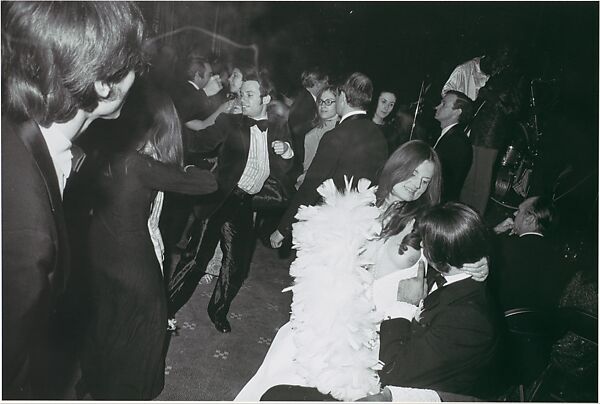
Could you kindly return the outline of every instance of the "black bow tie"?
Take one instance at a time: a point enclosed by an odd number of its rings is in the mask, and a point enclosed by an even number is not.
[[[437,286],[439,290],[447,281],[443,275],[438,271],[433,268],[429,267],[428,270],[426,277],[428,289],[429,292],[433,286],[434,282]]]
[[[268,120],[266,119],[261,120],[257,120],[247,117],[245,117],[245,122],[247,127],[250,128],[253,126],[257,126],[258,127],[260,131],[264,132],[268,127]]]

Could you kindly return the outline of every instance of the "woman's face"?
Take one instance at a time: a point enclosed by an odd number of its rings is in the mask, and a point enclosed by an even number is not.
[[[324,120],[328,120],[333,118],[336,114],[336,97],[334,93],[330,91],[324,91],[320,96],[318,101],[319,109],[319,116]]]
[[[426,191],[434,173],[435,167],[433,161],[426,160],[416,167],[411,176],[407,179],[394,185],[388,198],[389,202],[394,202],[398,201],[405,202],[410,202],[418,199]]]
[[[394,106],[396,101],[396,97],[394,94],[387,92],[382,92],[379,97],[377,106],[375,114],[376,115],[383,120],[390,114]]]
[[[230,92],[235,93],[239,93],[243,80],[243,76],[239,68],[234,68],[229,78],[228,79],[230,88]]]

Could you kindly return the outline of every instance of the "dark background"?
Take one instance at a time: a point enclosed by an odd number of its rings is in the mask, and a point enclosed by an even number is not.
[[[500,41],[508,41],[518,48],[525,69],[532,78],[557,79],[564,87],[577,89],[574,95],[597,105],[598,75],[598,3],[593,2],[150,2],[141,5],[156,37],[183,27],[199,27],[207,32],[188,29],[157,41],[157,45],[169,44],[181,58],[194,47],[203,48],[208,56],[212,53],[224,58],[253,60],[253,52],[235,47],[210,36],[213,31],[242,45],[257,44],[259,65],[269,68],[280,92],[292,96],[299,87],[299,74],[306,68],[316,64],[328,68],[335,76],[358,70],[370,75],[376,85],[389,86],[400,91],[400,101],[412,101],[417,98],[422,79],[433,85],[431,91],[438,90],[456,65],[489,51]]]

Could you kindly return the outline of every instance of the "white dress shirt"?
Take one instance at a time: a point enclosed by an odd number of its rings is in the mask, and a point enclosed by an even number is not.
[[[340,123],[341,123],[347,118],[353,115],[366,115],[366,111],[362,110],[357,110],[349,112],[347,114],[343,115],[339,122]]]
[[[62,197],[67,180],[71,173],[72,165],[72,158],[73,156],[71,152],[72,142],[63,136],[55,134],[49,134],[41,131],[49,151],[57,176],[60,193]]]
[[[459,124],[458,123],[458,122],[455,123],[450,125],[446,127],[441,130],[441,133],[435,144],[433,148],[435,149],[444,135],[453,127]]]

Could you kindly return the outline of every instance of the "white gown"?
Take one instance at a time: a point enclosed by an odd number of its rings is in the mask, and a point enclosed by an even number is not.
[[[295,281],[291,289],[294,293],[290,321],[279,329],[262,364],[256,373],[238,394],[234,401],[257,402],[269,388],[282,384],[316,387],[319,391],[346,402],[379,392],[380,388],[377,370],[382,367],[378,361],[379,342],[377,330],[388,307],[396,303],[397,289],[400,280],[416,276],[418,262],[406,269],[392,271],[376,279],[373,273],[384,242],[372,239],[380,229],[379,219],[380,211],[374,205],[374,188],[368,188],[369,182],[359,182],[358,190],[340,194],[329,179],[318,190],[324,198],[324,205],[301,208],[297,216],[299,222],[294,225],[294,242],[299,254],[289,270]]]

